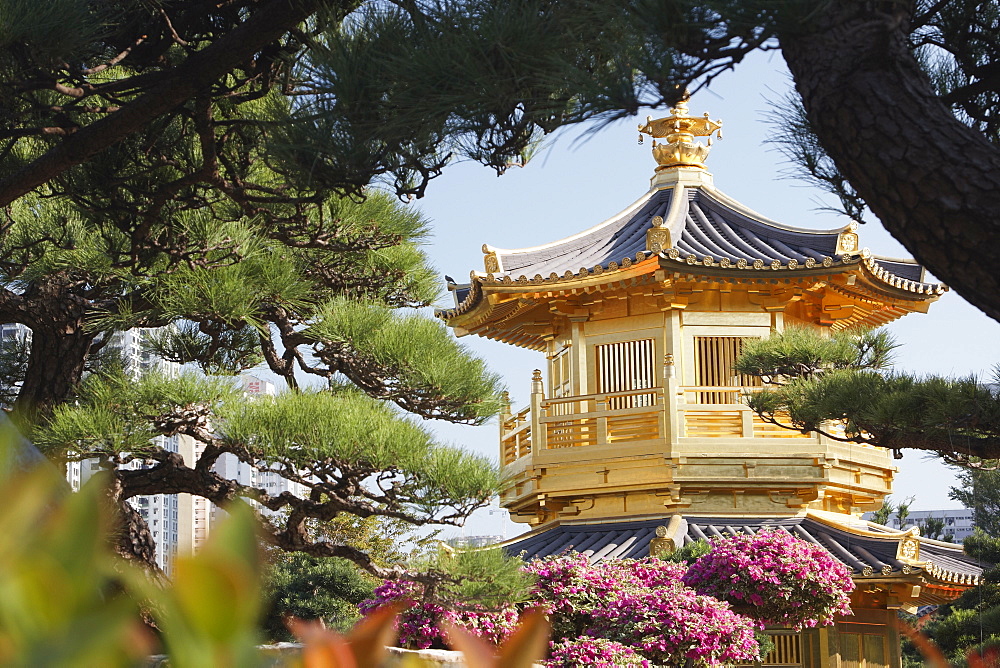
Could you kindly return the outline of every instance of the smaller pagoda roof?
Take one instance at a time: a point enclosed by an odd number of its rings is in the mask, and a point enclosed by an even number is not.
[[[819,511],[808,511],[803,515],[788,517],[684,517],[670,525],[680,527],[677,535],[673,537],[676,545],[743,533],[754,534],[763,529],[777,529],[821,547],[852,570],[856,577],[888,577],[918,574],[932,582],[949,587],[968,587],[979,583],[984,568],[975,559],[965,554],[961,545],[919,537],[912,531],[900,531],[851,517]],[[570,551],[584,553],[592,563],[621,558],[641,558],[649,556],[650,541],[656,534],[656,528],[669,525],[672,517],[600,523],[565,523],[511,540],[503,545],[510,554],[520,554],[526,559],[555,555]],[[899,558],[902,542],[914,540],[920,544],[915,559]]]

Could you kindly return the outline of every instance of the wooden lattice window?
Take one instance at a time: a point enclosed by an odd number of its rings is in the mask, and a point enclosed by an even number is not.
[[[649,339],[638,340],[600,345],[596,346],[598,378],[598,393],[605,394],[634,391],[655,387],[654,366],[654,339]],[[655,401],[655,395],[642,393],[608,398],[608,408],[613,410],[653,405]]]
[[[704,387],[728,387],[741,388],[761,385],[758,377],[736,374],[732,367],[742,352],[744,342],[750,337],[728,336],[699,336],[694,338],[696,379],[694,384]],[[711,390],[699,392],[699,403],[708,404],[720,404],[739,403],[740,391]]]
[[[881,632],[853,633],[841,631],[839,635],[841,668],[888,668],[888,659],[885,632],[883,628]]]

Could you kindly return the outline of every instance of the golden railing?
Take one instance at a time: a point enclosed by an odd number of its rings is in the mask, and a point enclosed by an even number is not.
[[[784,428],[761,419],[741,400],[746,393],[759,391],[761,387],[704,386],[680,386],[678,390],[678,404],[680,435],[687,437],[782,438],[815,438],[815,436]],[[702,403],[706,397],[719,400],[711,403]]]
[[[664,409],[664,394],[662,388],[651,388],[639,390],[585,395],[544,400],[540,403],[544,413],[538,420],[545,433],[545,447],[549,449],[610,444],[660,438],[664,435],[662,416]]]
[[[521,457],[531,453],[531,434],[530,407],[526,407],[515,414],[505,417],[501,424],[501,443],[503,463],[505,465],[512,463]]]
[[[688,438],[815,438],[815,434],[804,434],[769,423],[758,417],[741,399],[745,392],[760,389],[726,386],[678,386],[670,383],[667,388],[655,388],[544,399],[540,393],[532,395],[532,404],[516,413],[503,416],[501,427],[503,463],[507,465],[532,452],[573,447],[604,446],[664,438],[669,432]],[[703,403],[705,398],[722,399],[727,403]]]

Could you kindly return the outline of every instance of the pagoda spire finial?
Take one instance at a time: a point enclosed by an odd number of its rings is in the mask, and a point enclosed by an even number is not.
[[[639,132],[654,137],[652,153],[658,164],[656,171],[677,167],[695,167],[704,169],[704,163],[709,151],[713,134],[721,140],[721,120],[711,120],[707,111],[702,117],[693,117],[688,115],[688,105],[689,93],[685,94],[670,111],[670,116],[654,120],[648,116],[645,124],[639,126]],[[709,137],[707,145],[694,141],[694,137]],[[656,139],[665,138],[665,143],[658,144]]]

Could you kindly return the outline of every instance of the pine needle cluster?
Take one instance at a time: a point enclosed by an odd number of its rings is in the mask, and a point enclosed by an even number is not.
[[[937,453],[948,462],[981,466],[980,460],[1000,459],[1000,392],[997,385],[973,376],[958,378],[913,375],[891,368],[891,351],[897,346],[885,331],[836,333],[828,338],[804,329],[790,329],[750,343],[734,367],[741,373],[760,377],[768,385],[761,391],[746,395],[746,401],[756,413],[769,422],[794,430],[818,432],[836,440],[870,444],[899,453],[902,449],[918,449]]]

